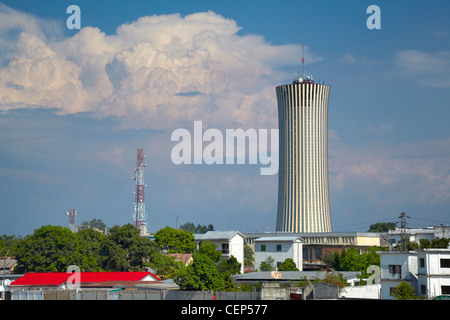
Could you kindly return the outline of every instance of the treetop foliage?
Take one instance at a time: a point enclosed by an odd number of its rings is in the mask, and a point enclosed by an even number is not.
[[[209,226],[197,224],[199,225],[195,226],[193,222],[188,222],[184,224],[183,223],[180,227],[180,231],[181,230],[196,234],[203,234],[207,232],[208,231],[214,231],[214,228],[212,224],[207,225]]]

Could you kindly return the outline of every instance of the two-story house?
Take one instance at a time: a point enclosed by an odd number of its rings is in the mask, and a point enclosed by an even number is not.
[[[430,299],[440,295],[450,295],[450,249],[424,249],[422,250],[418,250],[418,290],[417,294]]]
[[[209,231],[204,234],[194,234],[198,247],[202,241],[209,241],[217,246],[217,250],[222,251],[222,259],[227,259],[234,256],[241,265],[241,273],[244,273],[244,236],[241,232],[237,231]]]
[[[264,262],[269,257],[273,258],[277,269],[287,258],[292,258],[299,271],[303,271],[303,266],[302,239],[298,237],[285,237],[281,236],[279,237],[262,237],[254,240],[255,246],[255,265],[258,270],[262,262]]]
[[[399,252],[401,251],[382,251],[377,253],[380,254],[380,267],[381,299],[394,299],[393,295],[395,292],[397,286],[403,281],[407,281],[415,290],[417,293],[417,252],[413,251]]]

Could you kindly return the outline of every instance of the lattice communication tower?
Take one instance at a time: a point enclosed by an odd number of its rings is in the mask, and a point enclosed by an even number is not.
[[[135,228],[141,229],[142,225],[146,227],[147,225],[147,215],[145,209],[145,197],[144,193],[145,185],[144,179],[145,175],[144,169],[146,166],[144,160],[146,157],[144,153],[143,149],[137,149],[137,165],[135,169],[133,178],[136,182],[135,197],[133,218]]]

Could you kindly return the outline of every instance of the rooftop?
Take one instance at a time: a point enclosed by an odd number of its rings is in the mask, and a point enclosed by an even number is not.
[[[232,275],[233,280],[238,282],[245,281],[298,281],[306,279],[308,280],[323,279],[327,275],[327,271],[280,271],[281,278],[277,279],[273,278],[270,271],[264,271],[260,272],[253,272],[242,274]],[[340,271],[345,279],[353,279],[360,275],[360,272],[348,271]]]
[[[158,277],[150,272],[80,272],[80,283],[96,283],[112,281],[139,281],[146,280],[161,281]],[[36,273],[28,273],[24,275],[10,284],[12,286],[55,286],[57,287],[67,282],[72,273],[62,272],[40,272]]]
[[[230,239],[237,235],[239,235],[244,238],[245,238],[243,234],[241,232],[237,231],[207,231],[206,233],[202,234],[194,234],[195,239],[198,240],[213,240],[226,239]]]

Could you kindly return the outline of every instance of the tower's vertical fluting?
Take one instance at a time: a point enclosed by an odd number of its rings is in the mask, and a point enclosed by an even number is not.
[[[326,85],[315,83],[309,79],[300,79],[291,84],[276,87],[279,123],[279,173],[278,204],[276,230],[286,232],[332,232],[329,199],[328,166],[328,106],[330,87]]]

